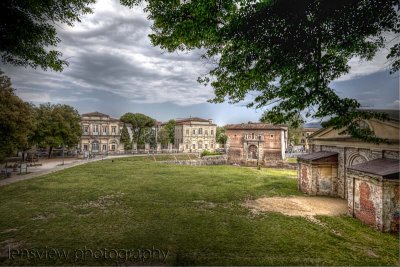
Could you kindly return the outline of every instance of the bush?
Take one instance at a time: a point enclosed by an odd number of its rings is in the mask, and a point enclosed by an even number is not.
[[[222,153],[218,152],[213,152],[206,150],[204,150],[203,152],[202,150],[201,157],[215,155],[222,155]]]

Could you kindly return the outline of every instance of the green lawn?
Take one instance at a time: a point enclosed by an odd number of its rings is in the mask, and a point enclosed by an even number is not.
[[[294,171],[247,168],[228,166],[178,166],[154,162],[151,157],[132,157],[94,162],[0,188],[0,265],[52,264],[105,265],[147,264],[171,265],[398,265],[398,238],[394,235],[378,233],[351,217],[317,217],[340,234],[335,234],[326,227],[320,226],[300,217],[288,217],[278,213],[253,214],[241,205],[246,199],[264,196],[280,196],[299,195]],[[21,248],[32,254],[33,248],[42,252],[53,248],[68,251],[67,261],[62,257],[27,256]],[[127,262],[123,255],[136,256],[140,254],[126,254],[126,250],[137,250],[143,254],[144,260],[130,258]],[[89,249],[93,251],[107,249],[110,253],[106,259],[99,254],[91,255]],[[161,251],[168,254],[165,262],[155,256]],[[116,262],[112,249],[117,250],[121,258]],[[9,246],[15,250],[11,260]],[[85,248],[87,257],[83,256]]]
[[[297,158],[287,158],[287,162],[290,163],[297,163]]]

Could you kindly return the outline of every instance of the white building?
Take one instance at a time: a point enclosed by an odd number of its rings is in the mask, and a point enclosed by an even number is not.
[[[216,133],[217,125],[213,123],[213,121],[209,119],[204,119],[195,117],[193,118],[189,118],[176,120],[175,133],[175,146],[179,151],[188,152],[200,152],[204,150],[214,151],[216,147]]]

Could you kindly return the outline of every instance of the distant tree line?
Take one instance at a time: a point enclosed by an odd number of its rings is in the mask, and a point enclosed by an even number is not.
[[[18,151],[25,152],[35,146],[49,149],[49,158],[54,147],[71,147],[77,144],[82,133],[80,125],[80,116],[77,110],[70,106],[66,105],[48,103],[37,106],[22,100],[16,95],[11,83],[10,78],[0,71],[0,162],[6,158],[16,154]]]

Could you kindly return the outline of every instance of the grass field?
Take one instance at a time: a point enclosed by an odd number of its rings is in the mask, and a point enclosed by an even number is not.
[[[350,217],[317,217],[340,234],[333,234],[331,230],[300,217],[288,217],[278,213],[268,213],[255,215],[241,205],[245,200],[266,196],[280,196],[299,195],[294,171],[247,168],[228,166],[177,166],[155,162],[152,158],[131,157],[94,162],[0,188],[0,265],[37,265],[50,264],[106,265],[148,264],[170,265],[398,265],[398,238],[393,235],[379,233]],[[58,253],[61,249],[69,255],[49,257],[52,252]],[[168,253],[166,257],[157,256]]]

